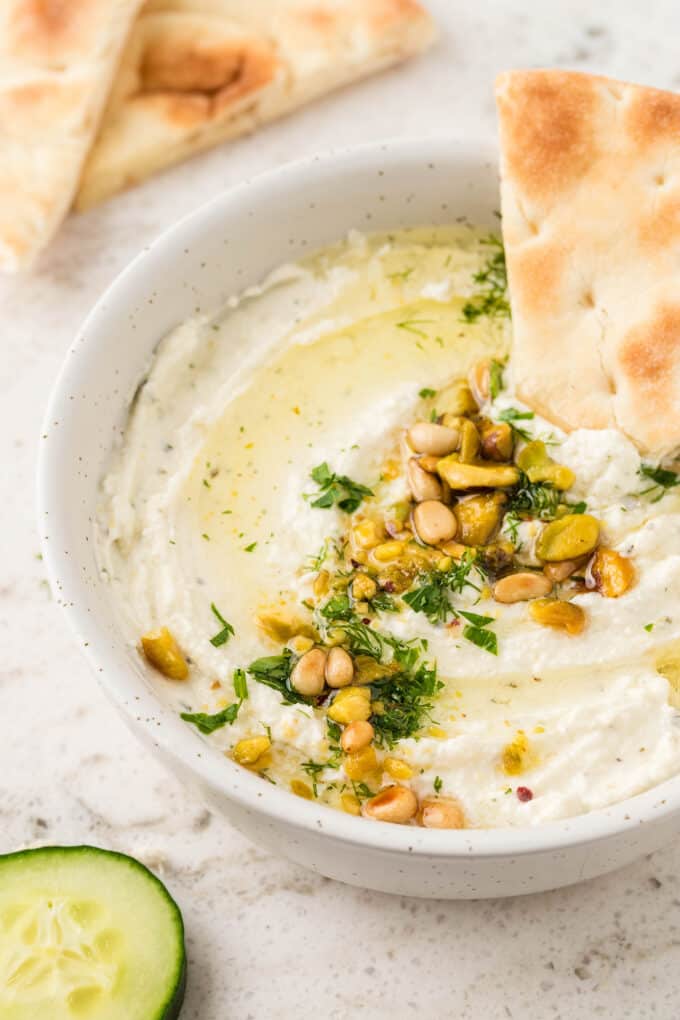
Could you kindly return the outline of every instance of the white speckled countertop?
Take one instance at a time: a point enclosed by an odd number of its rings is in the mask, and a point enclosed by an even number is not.
[[[316,150],[399,134],[491,135],[494,131],[493,76],[504,67],[558,64],[680,90],[680,9],[676,1],[556,0],[548,4],[491,0],[468,4],[430,0],[443,32],[438,46],[420,61],[337,95],[244,141],[211,152],[84,216],[70,220],[34,275],[0,281],[3,351],[0,367],[0,447],[3,472],[0,524],[4,538],[0,579],[0,853],[34,841],[92,842],[139,855],[163,875],[182,907],[187,922],[190,974],[183,1020],[270,1018],[422,1017],[467,1020],[513,1018],[588,1020],[598,1017],[668,1020],[677,1017],[680,998],[680,844],[613,875],[569,890],[518,899],[458,903],[392,898],[331,883],[254,848],[181,788],[134,739],[101,694],[49,596],[39,559],[33,512],[33,473],[41,415],[53,379],[74,332],[96,298],[139,248],[186,212],[239,179]]]

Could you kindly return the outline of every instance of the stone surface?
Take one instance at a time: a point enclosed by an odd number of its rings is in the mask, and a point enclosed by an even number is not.
[[[614,875],[568,890],[508,901],[453,903],[392,898],[336,885],[253,848],[170,778],[134,739],[96,686],[49,596],[40,562],[33,513],[33,473],[40,422],[48,393],[75,330],[100,293],[145,242],[218,191],[269,167],[311,152],[388,136],[427,134],[489,137],[495,132],[492,84],[495,73],[510,66],[561,66],[592,70],[670,88],[680,89],[678,0],[642,4],[621,0],[555,0],[550,4],[488,0],[471,4],[431,0],[443,32],[439,44],[426,58],[334,96],[245,140],[208,153],[85,215],[69,220],[34,274],[0,281],[3,354],[0,364],[0,455],[3,473],[0,526],[3,539],[0,575],[0,852],[37,841],[89,841],[139,855],[163,875],[182,906],[188,927],[190,975],[184,1020],[268,1018],[422,1017],[467,1020],[623,1018],[669,1020],[677,1016],[680,991],[680,934],[676,876],[680,868],[680,847],[673,846]]]

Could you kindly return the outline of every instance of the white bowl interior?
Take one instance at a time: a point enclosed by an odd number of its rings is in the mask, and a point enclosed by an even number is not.
[[[423,140],[371,146],[295,164],[247,183],[200,209],[144,251],[108,290],[86,322],[68,354],[45,419],[38,480],[40,525],[46,562],[55,593],[107,691],[140,733],[217,793],[305,829],[324,830],[339,839],[384,849],[447,855],[524,853],[602,838],[638,825],[640,820],[679,809],[680,781],[673,780],[624,804],[536,829],[440,832],[371,824],[282,792],[224,759],[160,701],[137,654],[127,647],[116,624],[108,588],[99,578],[93,548],[93,519],[98,499],[98,486],[125,421],[129,401],[147,367],[153,348],[168,330],[197,311],[215,312],[230,296],[257,282],[280,263],[294,260],[344,236],[352,228],[369,231],[452,222],[461,217],[478,224],[499,227],[494,214],[499,204],[496,155],[473,144]]]

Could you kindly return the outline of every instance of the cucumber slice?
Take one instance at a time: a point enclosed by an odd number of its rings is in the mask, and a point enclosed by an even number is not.
[[[5,1020],[173,1020],[178,1016],[184,993],[186,965],[183,922],[179,908],[161,882],[147,868],[129,856],[88,846],[42,848],[0,856],[0,1017]]]

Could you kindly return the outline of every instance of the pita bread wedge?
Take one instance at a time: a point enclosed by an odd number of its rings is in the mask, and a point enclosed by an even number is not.
[[[76,203],[78,208],[85,208],[163,168],[282,115],[324,93],[390,65],[424,48],[434,36],[432,20],[416,0],[247,0],[149,0],[136,23],[114,85],[100,134],[87,162]]]
[[[83,163],[95,133],[127,33],[141,5],[139,0],[5,0],[0,5],[0,269],[15,270],[26,267],[51,238],[72,202]]]
[[[584,74],[560,71],[516,71],[501,75],[496,88],[502,152],[501,183],[503,222],[514,328],[513,375],[519,396],[537,411],[565,429],[619,427],[648,455],[661,459],[680,448],[680,95]]]

